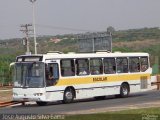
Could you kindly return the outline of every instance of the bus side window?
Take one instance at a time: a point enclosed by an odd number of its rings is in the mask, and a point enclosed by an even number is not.
[[[141,71],[144,72],[148,69],[149,65],[148,67],[148,57],[141,57]]]
[[[74,76],[75,74],[75,67],[74,60],[72,59],[65,59],[61,60],[61,75],[64,77],[70,76]]]
[[[77,75],[81,76],[84,75],[88,75],[89,73],[89,60],[87,59],[77,59],[76,62],[77,68],[77,72],[76,70]]]
[[[92,75],[101,74],[103,74],[103,68],[102,59],[98,58],[92,58],[94,59],[90,59],[90,71]]]
[[[118,58],[116,59],[117,65],[117,73],[127,73],[128,71],[128,59],[126,58]]]
[[[104,73],[107,74],[113,74],[117,71],[116,70],[115,58],[104,58],[103,62],[104,64]]]
[[[129,66],[130,72],[140,72],[140,64],[139,57],[130,57],[129,60]]]

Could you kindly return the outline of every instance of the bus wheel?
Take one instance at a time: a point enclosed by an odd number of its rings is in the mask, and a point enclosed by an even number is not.
[[[130,90],[129,89],[129,85],[125,83],[123,83],[120,88],[120,97],[125,98],[123,97],[128,97]]]
[[[41,102],[37,101],[36,103],[38,104],[36,105],[43,106],[47,105],[47,102]]]
[[[67,88],[64,93],[63,99],[63,103],[69,103],[73,102],[74,97],[74,93],[73,89],[69,88]]]

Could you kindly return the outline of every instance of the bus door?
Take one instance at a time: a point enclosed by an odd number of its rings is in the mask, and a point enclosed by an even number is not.
[[[56,85],[59,79],[59,70],[58,63],[47,63],[45,67],[46,67],[45,69],[45,73],[46,79],[45,77],[46,81],[46,87]]]

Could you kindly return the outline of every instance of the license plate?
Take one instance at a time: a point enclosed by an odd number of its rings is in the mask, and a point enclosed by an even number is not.
[[[23,101],[28,101],[30,99],[27,98],[23,98]]]

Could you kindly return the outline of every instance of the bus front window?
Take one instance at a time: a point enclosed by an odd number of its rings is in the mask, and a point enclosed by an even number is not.
[[[14,87],[36,87],[34,88],[44,87],[44,63],[38,62],[34,62],[30,63],[16,63],[15,67],[14,82]]]

